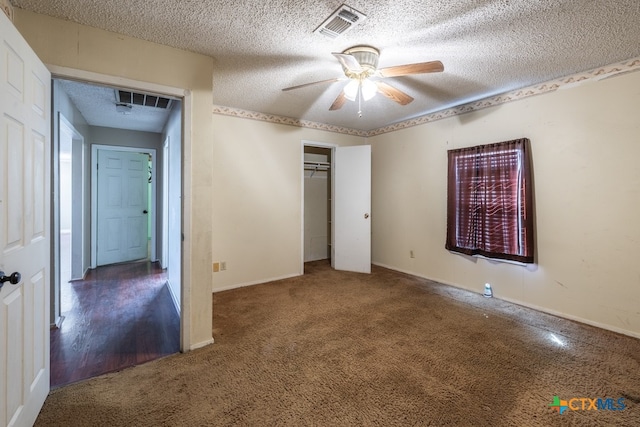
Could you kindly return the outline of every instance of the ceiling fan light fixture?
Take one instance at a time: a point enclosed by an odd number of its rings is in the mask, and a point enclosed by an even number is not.
[[[358,73],[353,73],[352,70],[345,69],[345,73],[348,75],[351,73],[363,78],[368,77],[375,73],[378,65],[379,53],[378,49],[368,46],[355,46],[343,51],[343,53],[354,57],[360,65],[361,69]]]
[[[426,62],[399,65],[378,69],[379,50],[371,46],[359,45],[347,49],[340,53],[332,51],[332,54],[338,61],[342,67],[345,75],[349,80],[330,107],[330,111],[341,109],[346,100],[358,102],[359,113],[361,116],[361,103],[373,98],[378,92],[387,98],[401,105],[407,105],[415,99],[404,92],[380,80],[389,77],[397,77],[417,74],[443,72],[444,68],[443,63],[437,60]],[[301,88],[320,83],[334,82],[341,79],[335,78],[303,84],[282,89],[284,91]],[[373,81],[369,80],[374,77]]]
[[[368,79],[363,79],[361,85],[362,96],[365,102],[366,101],[367,101],[374,97],[377,92],[377,87],[375,83]]]
[[[357,97],[360,83],[360,81],[355,79],[351,79],[348,84],[344,87],[344,94],[347,99],[351,101],[355,101],[356,97]]]
[[[351,101],[355,101],[360,91],[363,101],[367,101],[374,97],[377,92],[377,87],[375,83],[368,79],[351,79],[348,83],[343,90],[346,98]]]

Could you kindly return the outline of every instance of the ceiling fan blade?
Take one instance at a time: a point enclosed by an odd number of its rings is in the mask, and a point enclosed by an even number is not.
[[[378,69],[379,73],[382,77],[394,77],[415,74],[439,72],[444,71],[444,67],[441,61],[432,61],[420,63],[408,64]]]
[[[331,53],[336,57],[343,67],[354,73],[358,73],[362,71],[361,65],[354,56],[350,54],[336,53]]]
[[[308,83],[303,84],[282,89],[282,91],[287,91],[301,88],[313,85],[324,83],[329,83],[336,82],[342,79],[343,78],[332,78],[334,79],[330,79]]]
[[[340,93],[329,109],[331,111],[337,110],[341,108],[345,103],[346,99],[344,91],[341,91]]]
[[[376,81],[375,83],[377,86],[379,92],[388,98],[402,105],[407,105],[415,99],[402,91],[391,86],[385,83],[380,81]]]

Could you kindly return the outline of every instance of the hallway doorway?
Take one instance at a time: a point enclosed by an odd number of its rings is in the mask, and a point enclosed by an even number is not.
[[[99,267],[90,271],[84,279],[63,283],[61,306],[65,320],[62,327],[51,331],[51,387],[54,388],[150,361],[179,351],[179,334],[180,320],[174,306],[166,284],[166,273],[157,262],[141,261]]]
[[[182,155],[183,103],[181,98],[85,82],[54,79],[53,104],[54,125],[53,136],[53,179],[59,193],[54,197],[52,289],[51,324],[51,383],[54,387],[138,364],[180,351],[182,347],[181,301],[182,287]],[[97,152],[146,153],[140,163],[140,179],[145,182],[139,205],[146,221],[136,232],[139,251],[126,262],[117,258],[109,262],[97,262],[97,247],[109,241],[103,233],[101,243],[96,233],[96,212],[102,209],[97,203]],[[131,188],[129,175],[123,177],[122,197],[130,202]],[[67,126],[75,131],[69,155]],[[131,223],[123,233],[125,242],[131,243]],[[170,217],[164,214],[171,204],[177,206]],[[163,251],[175,256],[167,263],[160,263],[168,258]],[[171,170],[171,180],[164,178]]]

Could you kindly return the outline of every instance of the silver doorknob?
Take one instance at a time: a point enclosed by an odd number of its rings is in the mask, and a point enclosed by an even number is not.
[[[1,289],[5,282],[9,282],[14,285],[18,284],[21,280],[21,275],[19,272],[15,272],[8,276],[5,276],[3,271],[0,271],[0,289]]]

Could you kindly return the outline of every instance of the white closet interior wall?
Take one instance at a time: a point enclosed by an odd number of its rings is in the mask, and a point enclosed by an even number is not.
[[[330,196],[331,188],[331,150],[326,148],[312,147],[306,146],[304,154],[305,165],[304,170],[304,262],[326,259],[330,258],[330,251],[331,221],[330,217],[331,209]]]

